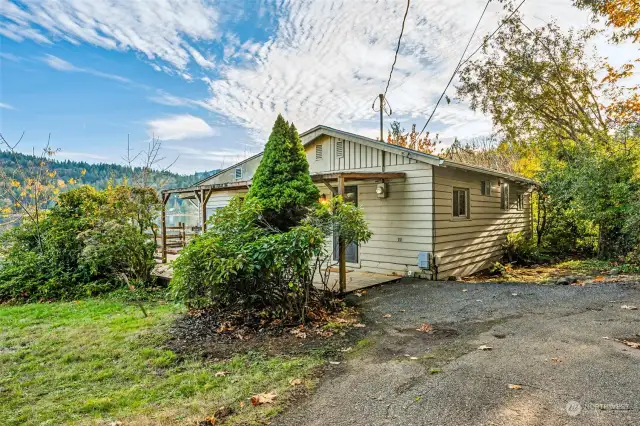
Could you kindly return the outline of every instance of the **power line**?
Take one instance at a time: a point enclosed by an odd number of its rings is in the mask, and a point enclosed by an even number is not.
[[[499,32],[509,19],[514,16],[525,2],[526,0],[522,1],[507,18],[505,18],[494,32],[490,34],[480,46],[465,59],[464,56],[470,45],[482,19],[488,7],[491,0],[488,0],[477,24],[456,68],[437,102],[431,114],[417,137],[420,137],[433,117],[448,88],[452,82],[459,70],[464,65],[481,49],[484,44]]]
[[[408,12],[410,5],[410,0],[407,0],[407,5],[402,23],[401,31],[399,36],[397,45],[392,66],[390,72],[387,84],[384,93],[384,97],[386,100],[386,96],[391,80],[391,79],[397,59],[405,26],[406,19],[408,14]]]

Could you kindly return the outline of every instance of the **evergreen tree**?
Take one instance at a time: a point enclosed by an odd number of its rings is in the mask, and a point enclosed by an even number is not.
[[[278,115],[265,148],[261,162],[255,173],[247,198],[256,200],[262,205],[264,218],[271,225],[283,230],[287,230],[298,223],[308,208],[314,205],[318,200],[320,195],[317,187],[313,184],[309,174],[309,165],[298,132],[293,124],[289,125],[282,116]]]

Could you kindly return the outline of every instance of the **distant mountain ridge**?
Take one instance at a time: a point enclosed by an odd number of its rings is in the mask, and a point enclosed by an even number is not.
[[[51,160],[48,165],[49,170],[56,172],[56,176],[66,182],[72,179],[77,182],[70,187],[86,184],[93,186],[97,189],[104,189],[109,182],[122,183],[131,175],[130,169],[126,166],[110,163],[104,163],[94,164],[82,161],[64,160]],[[187,187],[217,172],[216,170],[198,172],[188,175],[179,174],[167,171],[152,170],[149,176],[150,185],[158,190],[174,188]],[[15,173],[16,160],[21,167],[28,167],[37,158],[32,155],[20,154],[15,155],[7,151],[0,151],[0,166],[8,176],[15,176],[19,181],[19,176]]]

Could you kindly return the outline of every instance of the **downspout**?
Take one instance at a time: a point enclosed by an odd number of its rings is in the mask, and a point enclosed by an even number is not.
[[[431,217],[432,239],[432,280],[437,280],[438,276],[438,266],[436,263],[436,255],[435,251],[436,243],[435,210],[435,165],[432,165],[432,171],[431,194],[431,199],[432,203],[431,208]]]

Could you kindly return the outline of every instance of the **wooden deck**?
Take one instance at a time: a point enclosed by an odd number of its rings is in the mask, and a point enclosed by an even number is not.
[[[350,293],[359,290],[382,284],[395,282],[401,279],[401,277],[360,271],[348,269],[346,275],[346,293]],[[331,272],[329,278],[329,282],[328,286],[330,291],[339,292],[339,276],[337,272]],[[322,288],[322,283],[317,277],[313,284],[318,288]]]
[[[401,277],[388,275],[364,272],[356,270],[348,269],[346,281],[346,293],[350,293],[359,290],[378,285],[399,281]],[[177,255],[168,254],[168,263],[164,264],[158,263],[154,271],[154,275],[163,280],[170,281],[172,277],[171,261],[177,259]],[[339,291],[338,272],[330,272],[328,289],[335,292]],[[318,288],[322,288],[322,282],[316,278],[313,285]]]

